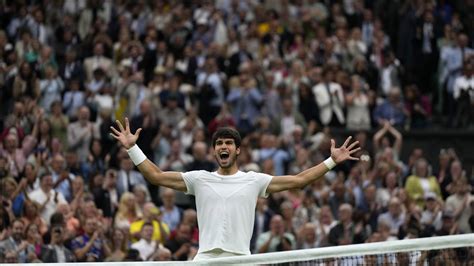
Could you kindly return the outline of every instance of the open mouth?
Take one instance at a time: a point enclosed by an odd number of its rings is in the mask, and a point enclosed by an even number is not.
[[[229,156],[230,156],[228,152],[221,152],[219,155],[221,159],[225,160],[229,158]]]

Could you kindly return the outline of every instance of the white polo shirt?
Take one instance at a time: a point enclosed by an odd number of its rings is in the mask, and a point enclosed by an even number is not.
[[[254,224],[256,203],[258,197],[266,197],[266,190],[273,176],[265,174],[253,172],[243,172],[239,171],[233,175],[221,175],[216,172],[210,172],[201,170],[182,173],[187,189],[187,194],[195,195],[199,230],[199,253],[215,249],[221,249],[228,252],[247,255],[251,252],[249,248]]]

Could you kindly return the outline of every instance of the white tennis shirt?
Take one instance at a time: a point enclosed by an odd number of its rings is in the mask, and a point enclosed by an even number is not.
[[[239,171],[233,175],[221,175],[216,172],[210,172],[201,170],[182,173],[187,189],[187,194],[195,195],[199,230],[199,253],[211,250],[218,248],[228,252],[247,255],[251,253],[249,249],[254,224],[255,210],[258,197],[266,197],[266,190],[272,178],[272,176],[266,174],[253,172],[243,172]]]

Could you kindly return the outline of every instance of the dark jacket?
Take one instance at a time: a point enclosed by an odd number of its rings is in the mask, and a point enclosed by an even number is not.
[[[55,249],[50,245],[44,246],[43,245],[41,252],[42,256],[41,257],[42,262],[47,263],[54,263],[58,262],[57,254]],[[70,250],[63,246],[65,255],[66,262],[75,262],[76,260],[74,254]]]

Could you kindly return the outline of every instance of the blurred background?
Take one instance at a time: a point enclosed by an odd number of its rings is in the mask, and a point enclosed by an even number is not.
[[[474,182],[474,23],[474,0],[284,0],[280,1],[250,0],[181,1],[147,0],[123,1],[73,0],[4,1],[0,3],[0,183],[1,187],[0,262],[31,262],[169,260],[192,260],[199,244],[194,198],[149,184],[108,132],[116,119],[130,118],[132,129],[143,128],[138,144],[150,160],[166,171],[216,170],[209,139],[219,126],[237,127],[243,137],[239,165],[243,171],[259,171],[274,175],[294,174],[321,162],[329,156],[330,138],[340,145],[349,134],[361,142],[360,161],[339,165],[318,181],[302,190],[281,192],[259,200],[251,249],[255,253],[473,232],[474,201],[471,186]]]

